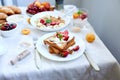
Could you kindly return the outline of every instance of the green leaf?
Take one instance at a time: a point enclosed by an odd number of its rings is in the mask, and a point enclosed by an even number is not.
[[[58,37],[60,41],[62,40],[63,36],[62,34],[58,34]]]
[[[80,14],[84,13],[80,10],[76,13]]]
[[[51,23],[53,21],[49,19],[48,20],[47,18],[46,23]]]

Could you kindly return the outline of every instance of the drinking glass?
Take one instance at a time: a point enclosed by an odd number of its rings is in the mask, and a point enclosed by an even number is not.
[[[78,18],[74,19],[73,20],[73,26],[80,27],[82,29],[86,29],[86,23],[88,15],[88,10],[84,8],[78,8],[77,11],[74,12],[76,12],[81,11],[79,12],[84,12],[82,13],[85,14],[85,18],[84,19],[84,15],[83,15]]]
[[[63,10],[64,8],[64,0],[55,0],[55,6],[57,10]]]

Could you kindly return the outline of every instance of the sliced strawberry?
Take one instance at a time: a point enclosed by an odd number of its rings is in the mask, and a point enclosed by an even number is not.
[[[68,51],[64,51],[59,54],[63,57],[67,57],[69,53]]]
[[[44,19],[40,19],[40,23],[44,24],[45,22],[45,20]]]
[[[16,26],[12,26],[12,29],[16,28]]]
[[[86,17],[87,19],[87,14],[85,13],[84,13],[80,15],[80,17],[83,21]]]
[[[78,49],[81,47],[77,46],[73,48],[73,52],[74,51],[80,50]]]
[[[68,36],[69,33],[68,30],[64,30],[66,31],[62,32],[63,36]]]
[[[52,26],[56,25],[56,22],[51,22],[51,24]]]
[[[59,22],[56,22],[56,25],[59,25]]]
[[[69,36],[65,36],[64,35],[63,40],[67,41],[69,38]]]

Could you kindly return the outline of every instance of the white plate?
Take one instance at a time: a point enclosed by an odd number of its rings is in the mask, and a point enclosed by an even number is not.
[[[16,22],[16,23],[24,20],[24,16],[20,14],[15,14],[10,16],[9,16],[6,18],[7,22]]]
[[[71,19],[67,17],[65,17],[63,13],[56,11],[48,11],[44,12],[38,13],[32,16],[30,20],[30,21],[33,26],[34,27],[43,31],[56,31],[60,30],[64,28],[69,24]],[[47,15],[56,17],[60,16],[64,21],[65,19],[65,25],[61,26],[62,27],[52,28],[48,27],[42,28],[37,27],[35,21],[40,18],[45,16],[49,16]]]
[[[43,56],[48,59],[56,61],[66,61],[73,60],[80,57],[83,53],[85,49],[85,44],[83,40],[79,38],[75,37],[75,40],[76,44],[80,46],[80,49],[78,51],[74,52],[72,53],[74,54],[70,54],[66,57],[62,57],[58,55],[52,54],[50,54],[47,48],[44,44],[43,40],[52,35],[56,33],[49,33],[47,34],[46,34],[39,38],[36,45],[38,52]]]

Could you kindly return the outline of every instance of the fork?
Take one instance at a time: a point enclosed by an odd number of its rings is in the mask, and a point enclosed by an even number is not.
[[[38,70],[39,68],[40,70],[41,64],[40,66],[41,62],[41,56],[36,47],[36,43],[37,39],[33,39],[34,41],[34,51],[35,49],[34,58],[35,64]]]

